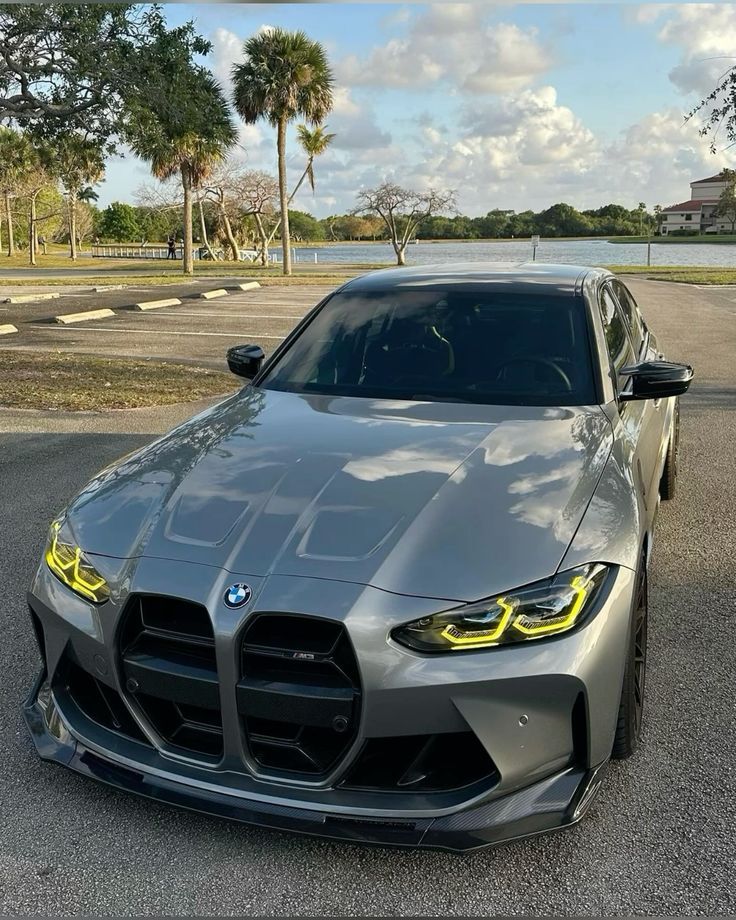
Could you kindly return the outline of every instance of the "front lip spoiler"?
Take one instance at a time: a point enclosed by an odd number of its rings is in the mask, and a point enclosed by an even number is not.
[[[606,763],[589,770],[572,767],[504,797],[441,817],[412,819],[405,816],[372,818],[268,803],[181,783],[141,770],[137,770],[92,751],[66,729],[51,693],[40,703],[38,697],[46,676],[41,672],[24,707],[24,716],[38,753],[43,759],[63,765],[79,773],[119,789],[135,793],[156,801],[209,815],[264,827],[345,841],[389,846],[429,848],[465,852],[571,826],[582,818],[600,785]]]

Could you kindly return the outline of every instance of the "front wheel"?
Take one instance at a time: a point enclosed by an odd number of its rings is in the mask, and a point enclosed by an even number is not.
[[[612,753],[613,759],[625,759],[633,755],[639,745],[642,723],[646,670],[648,605],[648,592],[646,566],[646,560],[643,556],[637,580],[631,629],[617,724]]]
[[[676,489],[677,467],[679,444],[679,400],[675,405],[672,427],[659,488],[661,500],[669,500],[674,498]]]

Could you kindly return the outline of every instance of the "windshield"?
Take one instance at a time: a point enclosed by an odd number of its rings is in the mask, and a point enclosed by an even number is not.
[[[338,293],[325,303],[258,384],[268,389],[305,393],[429,401],[445,400],[503,405],[564,406],[596,403],[583,299],[569,294],[515,294],[398,288],[383,292]]]

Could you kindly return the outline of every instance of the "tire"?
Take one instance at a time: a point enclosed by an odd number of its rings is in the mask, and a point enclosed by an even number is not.
[[[679,443],[679,399],[676,403],[673,419],[672,430],[668,444],[663,471],[659,487],[659,493],[662,500],[670,500],[674,498],[676,490],[677,466]]]
[[[632,756],[638,748],[641,734],[646,672],[648,608],[648,597],[646,561],[643,556],[637,580],[628,648],[618,718],[612,752],[613,759],[626,759]]]

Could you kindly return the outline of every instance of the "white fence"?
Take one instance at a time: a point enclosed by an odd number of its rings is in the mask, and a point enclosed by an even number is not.
[[[141,246],[118,244],[93,244],[92,249],[92,258],[137,259],[170,260],[168,246],[157,246],[147,245]],[[254,262],[258,257],[257,251],[253,249],[240,249],[240,257],[242,261]],[[204,260],[209,258],[206,248],[202,247],[195,247],[193,254],[195,260]],[[218,259],[224,259],[224,251],[220,249],[212,249]],[[176,259],[180,260],[182,256],[182,246],[176,245]],[[270,260],[275,261],[274,256],[270,255]]]

